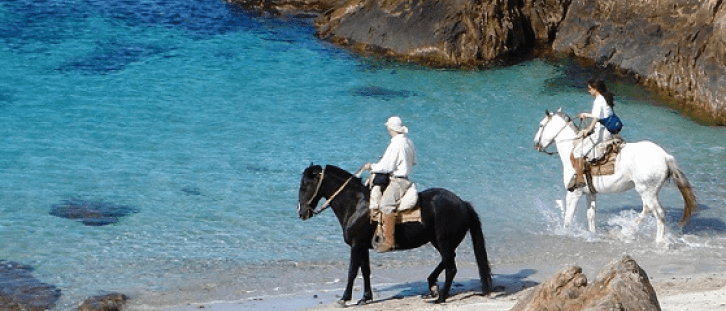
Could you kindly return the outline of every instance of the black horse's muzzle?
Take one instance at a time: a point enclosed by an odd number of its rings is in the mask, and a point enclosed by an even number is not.
[[[308,206],[307,205],[305,209],[301,208],[304,206],[300,203],[298,203],[298,215],[301,220],[306,220],[312,218],[314,215],[313,210]]]

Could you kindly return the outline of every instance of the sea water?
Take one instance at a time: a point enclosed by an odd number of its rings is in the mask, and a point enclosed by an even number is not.
[[[399,115],[407,125],[420,157],[411,179],[422,188],[445,187],[473,204],[480,215],[494,275],[534,269],[557,269],[566,263],[600,266],[613,258],[629,253],[648,270],[665,273],[723,270],[726,246],[726,132],[723,128],[704,126],[659,103],[663,101],[626,78],[604,75],[616,98],[616,111],[626,124],[622,134],[627,141],[652,140],[674,155],[699,197],[698,212],[683,230],[675,225],[682,212],[683,200],[672,182],[661,191],[661,200],[668,213],[668,246],[654,245],[655,223],[650,217],[638,229],[632,226],[642,205],[636,192],[599,196],[597,233],[586,231],[583,202],[572,227],[564,230],[557,202],[565,197],[560,160],[533,150],[533,137],[546,110],[562,109],[571,115],[590,109],[592,100],[585,90],[585,80],[603,72],[567,58],[534,58],[511,66],[474,70],[437,69],[360,57],[315,38],[311,19],[280,18],[251,15],[221,0],[69,0],[1,1],[0,7],[0,259],[31,265],[35,277],[62,290],[56,309],[70,310],[87,297],[114,291],[130,295],[132,308],[156,310],[190,302],[251,299],[260,295],[292,293],[312,288],[343,288],[349,251],[336,218],[328,211],[304,222],[297,218],[296,207],[301,173],[310,163],[335,165],[351,171],[381,156],[389,140],[383,124],[389,116]],[[134,212],[107,226],[86,226],[82,222],[50,215],[51,208],[70,199],[132,207]],[[420,268],[422,281],[439,259],[434,248],[426,246],[416,250],[372,256],[375,280],[388,280],[375,269]],[[468,238],[459,248],[459,266],[473,266],[472,246]],[[474,275],[457,275],[457,279],[476,279]]]

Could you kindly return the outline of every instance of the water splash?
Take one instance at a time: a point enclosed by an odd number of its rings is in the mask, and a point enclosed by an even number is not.
[[[593,233],[587,230],[582,223],[574,222],[565,228],[564,223],[564,204],[562,200],[555,200],[554,207],[545,205],[538,197],[535,201],[535,205],[537,209],[542,215],[546,225],[545,234],[550,234],[560,236],[569,236],[575,238],[580,238],[590,242],[599,241],[600,237],[597,233]]]

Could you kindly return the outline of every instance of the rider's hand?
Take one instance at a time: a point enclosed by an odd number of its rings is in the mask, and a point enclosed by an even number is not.
[[[363,170],[368,171],[370,171],[372,166],[372,163],[370,162],[368,162],[363,165]]]
[[[586,137],[588,133],[586,132],[588,131],[582,130],[578,132],[576,138],[581,138]]]

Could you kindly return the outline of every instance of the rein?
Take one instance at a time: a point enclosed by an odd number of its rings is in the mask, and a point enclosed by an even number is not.
[[[334,194],[329,197],[319,209],[315,209],[313,212],[314,216],[322,212],[329,207],[330,207],[330,202],[346,187],[348,183],[352,180],[353,176],[350,176],[345,182]]]
[[[353,178],[353,174],[352,176],[348,178],[340,188],[328,198],[320,208],[317,208],[312,211],[313,214],[316,215],[322,212],[329,207],[332,201],[347,185]],[[312,204],[312,202],[317,196],[322,184],[323,180],[325,176],[325,168],[321,173],[320,179],[314,194],[308,202],[308,206]]]

